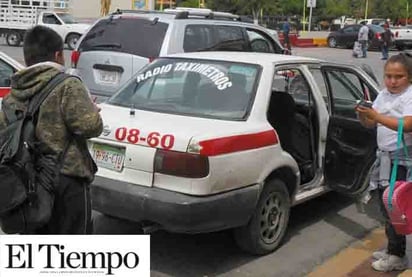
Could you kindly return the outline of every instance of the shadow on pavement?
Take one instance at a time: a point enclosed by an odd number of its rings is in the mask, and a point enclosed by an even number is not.
[[[152,276],[213,276],[234,270],[240,266],[261,258],[243,252],[237,247],[232,236],[232,232],[228,230],[209,234],[188,235],[182,234],[174,234],[163,231],[159,231],[151,234],[151,264]],[[336,193],[329,193],[297,206],[292,209],[288,231],[282,247],[287,247],[287,243],[295,236],[303,232],[305,228],[319,221],[323,220],[355,238],[361,238],[369,231],[359,224],[339,214],[341,210],[353,204],[353,200]],[[139,233],[138,226],[116,219],[110,219],[105,223],[100,214],[100,219],[95,217],[95,229],[97,233],[111,233],[124,234]]]

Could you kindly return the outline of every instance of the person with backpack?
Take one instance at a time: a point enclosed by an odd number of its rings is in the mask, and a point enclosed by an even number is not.
[[[24,115],[38,94],[45,94],[44,90],[48,90],[45,99],[41,101],[38,111],[31,115],[35,123],[34,135],[37,143],[31,150],[38,152],[39,157],[34,164],[35,171],[46,168],[50,171],[57,169],[57,174],[42,175],[42,179],[48,179],[53,185],[54,203],[50,219],[47,224],[30,232],[37,234],[86,234],[92,232],[91,219],[91,208],[89,188],[96,172],[97,168],[88,150],[87,139],[99,136],[103,128],[102,119],[99,112],[99,108],[94,104],[87,89],[79,78],[65,74],[63,47],[63,41],[55,31],[43,26],[36,26],[25,33],[23,49],[26,68],[14,74],[11,79],[11,92],[3,100],[0,115],[0,129],[4,129],[13,122],[9,117]],[[46,161],[53,161],[54,164],[48,165]],[[59,79],[53,86],[49,85]]]
[[[391,222],[382,197],[385,190],[389,185],[391,170],[396,159],[399,161],[397,171],[397,180],[406,180],[409,175],[408,171],[411,161],[402,153],[407,152],[408,156],[412,157],[412,87],[411,83],[412,77],[412,65],[409,57],[403,53],[389,57],[384,67],[384,78],[385,88],[378,95],[370,108],[360,104],[356,108],[361,124],[368,128],[377,128],[377,141],[378,147],[377,158],[371,170],[369,191],[372,196],[375,195],[378,199],[381,213],[384,219],[385,229],[385,233],[388,241],[387,248],[373,253],[373,258],[377,260],[372,263],[373,269],[384,272],[399,270],[405,270],[408,266],[408,261],[405,256],[406,246],[406,236],[398,233]],[[398,128],[399,118],[403,118],[405,151],[401,150],[397,153]]]

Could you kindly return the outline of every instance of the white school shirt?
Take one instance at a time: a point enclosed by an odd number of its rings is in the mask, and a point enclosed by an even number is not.
[[[378,95],[373,104],[373,108],[383,115],[399,118],[407,116],[412,116],[412,87],[411,85],[401,93],[397,94],[393,94],[389,92],[386,88],[381,91]],[[396,150],[397,146],[397,131],[392,130],[378,123],[377,130],[377,143],[380,150],[387,151],[392,151]],[[406,145],[412,145],[412,133],[404,133],[404,136]]]

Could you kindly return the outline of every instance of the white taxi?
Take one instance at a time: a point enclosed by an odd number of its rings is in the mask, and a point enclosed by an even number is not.
[[[266,254],[278,248],[286,231],[291,206],[318,196],[331,188],[351,194],[360,193],[367,184],[367,176],[375,155],[376,146],[375,131],[361,127],[354,109],[358,100],[365,99],[374,100],[378,91],[377,83],[364,71],[353,65],[342,65],[303,57],[258,53],[222,52],[204,52],[177,54],[157,59],[144,68],[117,93],[100,107],[105,125],[103,135],[90,141],[90,150],[99,168],[92,189],[93,208],[104,214],[137,222],[143,222],[148,226],[183,233],[201,233],[233,228],[236,240],[241,248],[255,254]]]

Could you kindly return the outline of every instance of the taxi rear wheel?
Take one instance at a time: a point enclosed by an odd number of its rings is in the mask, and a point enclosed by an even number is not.
[[[235,239],[240,248],[250,253],[258,255],[263,255],[271,252],[279,247],[286,231],[290,212],[290,199],[288,191],[284,182],[278,179],[273,179],[266,184],[263,190],[255,211],[251,219],[247,225],[238,228],[234,230]]]

